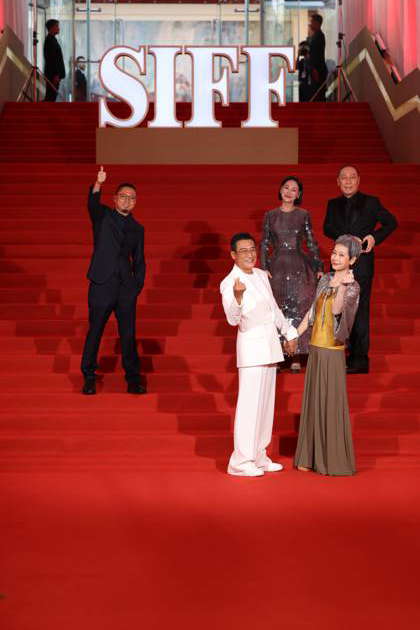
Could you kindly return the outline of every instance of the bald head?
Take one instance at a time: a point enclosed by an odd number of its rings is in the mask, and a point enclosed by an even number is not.
[[[351,165],[346,165],[341,168],[338,174],[337,183],[342,193],[346,197],[351,197],[358,191],[360,183],[360,176],[357,168]]]

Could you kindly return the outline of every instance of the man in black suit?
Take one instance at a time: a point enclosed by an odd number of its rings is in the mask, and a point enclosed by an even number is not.
[[[144,228],[132,216],[136,201],[136,189],[133,184],[125,183],[119,185],[114,196],[114,210],[100,203],[101,186],[106,181],[106,174],[101,166],[96,182],[89,192],[88,207],[93,229],[94,249],[87,275],[90,281],[88,300],[89,306],[89,327],[82,356],[81,369],[85,379],[83,394],[96,394],[95,372],[99,347],[104,328],[113,311],[117,319],[122,353],[122,360],[129,393],[140,394],[145,393],[145,388],[140,384],[139,365],[135,334],[137,298],[143,287],[145,275],[144,244]]]
[[[348,373],[369,373],[369,315],[371,290],[374,272],[374,247],[383,242],[397,227],[397,222],[394,216],[382,206],[378,198],[359,192],[360,176],[357,168],[352,165],[346,165],[339,170],[337,182],[343,195],[328,201],[327,210],[324,225],[324,234],[334,240],[344,234],[351,234],[358,237],[362,243],[363,253],[359,258],[354,269],[354,275],[360,286],[360,299],[359,306],[349,342]]]
[[[86,61],[83,56],[78,56],[76,60],[76,65],[74,79],[74,85],[75,91],[74,100],[80,102],[85,102],[87,99],[87,82],[85,72],[86,64],[85,66]]]
[[[309,102],[314,93],[313,81],[311,68],[309,60],[309,45],[307,41],[303,41],[299,43],[298,52],[298,59],[297,64],[299,88],[299,102]]]
[[[324,84],[327,78],[328,72],[325,60],[325,49],[326,45],[325,36],[321,28],[323,21],[322,15],[317,14],[313,14],[310,23],[310,28],[313,34],[308,38],[309,50],[309,64],[311,68],[313,88],[313,92],[317,94],[314,101],[325,101],[326,86]]]
[[[55,36],[60,32],[60,25],[58,20],[52,18],[46,22],[46,28],[48,32],[44,42],[44,73],[47,79],[45,101],[56,101],[57,96],[61,79],[65,79],[65,69],[61,47]]]

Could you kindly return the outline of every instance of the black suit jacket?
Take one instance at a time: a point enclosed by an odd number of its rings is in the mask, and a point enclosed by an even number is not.
[[[51,34],[48,34],[45,39],[44,44],[44,61],[45,59],[44,71],[45,75],[50,79],[58,75],[61,79],[65,78],[65,67],[63,59],[62,49],[55,36]]]
[[[115,211],[100,203],[100,193],[93,193],[91,187],[88,199],[88,209],[92,223],[94,240],[94,248],[87,276],[93,282],[97,284],[103,284],[115,273],[120,273],[124,279],[134,276],[139,292],[143,288],[145,275],[144,244],[144,227],[140,224],[130,215],[127,219],[126,230],[122,228]]]
[[[340,236],[347,233],[362,238],[370,234],[375,238],[375,247],[383,242],[397,227],[397,221],[393,214],[384,208],[377,197],[367,195],[358,191],[352,199],[352,208],[350,216],[346,222],[346,198],[342,196],[329,200],[324,223],[324,234],[335,241]],[[358,276],[372,276],[374,272],[374,249],[369,253],[361,255],[355,267]]]
[[[316,69],[319,74],[320,82],[325,81],[328,72],[325,60],[325,48],[326,44],[325,40],[325,36],[321,29],[313,34],[309,39],[309,60],[311,67]]]
[[[86,101],[87,97],[87,81],[85,75],[78,67],[75,72],[75,101]]]

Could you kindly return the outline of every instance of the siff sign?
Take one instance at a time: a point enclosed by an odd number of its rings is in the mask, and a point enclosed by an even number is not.
[[[248,119],[242,123],[242,127],[276,127],[278,123],[272,120],[270,110],[271,96],[274,95],[280,105],[285,105],[286,72],[284,67],[280,68],[276,78],[271,81],[272,69],[272,59],[276,57],[285,60],[288,72],[295,71],[294,47],[290,46],[142,46],[137,49],[127,46],[117,46],[108,50],[102,57],[99,70],[101,83],[106,90],[118,99],[124,101],[130,106],[131,114],[127,119],[118,118],[110,111],[105,97],[100,97],[99,108],[99,126],[104,127],[108,125],[121,128],[137,127],[146,117],[149,107],[149,96],[146,88],[141,80],[126,72],[117,64],[121,58],[126,57],[135,62],[141,75],[146,75],[148,54],[153,57],[155,73],[155,117],[147,126],[154,128],[174,128],[183,126],[193,128],[216,128],[221,126],[221,122],[216,120],[214,114],[214,95],[219,94],[223,106],[229,105],[229,89],[230,73],[238,73],[240,54],[246,55],[248,67]],[[176,118],[176,60],[179,55],[187,55],[191,58],[192,70],[192,118],[184,123]],[[219,79],[215,75],[215,61],[218,57],[227,60],[228,64],[222,68]]]

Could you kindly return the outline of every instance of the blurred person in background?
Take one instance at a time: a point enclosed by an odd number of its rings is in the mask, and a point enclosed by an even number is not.
[[[48,32],[44,42],[44,73],[47,79],[45,101],[55,102],[57,98],[60,82],[66,75],[62,51],[61,47],[56,38],[60,31],[60,22],[55,19],[51,19],[46,22],[46,28]]]

